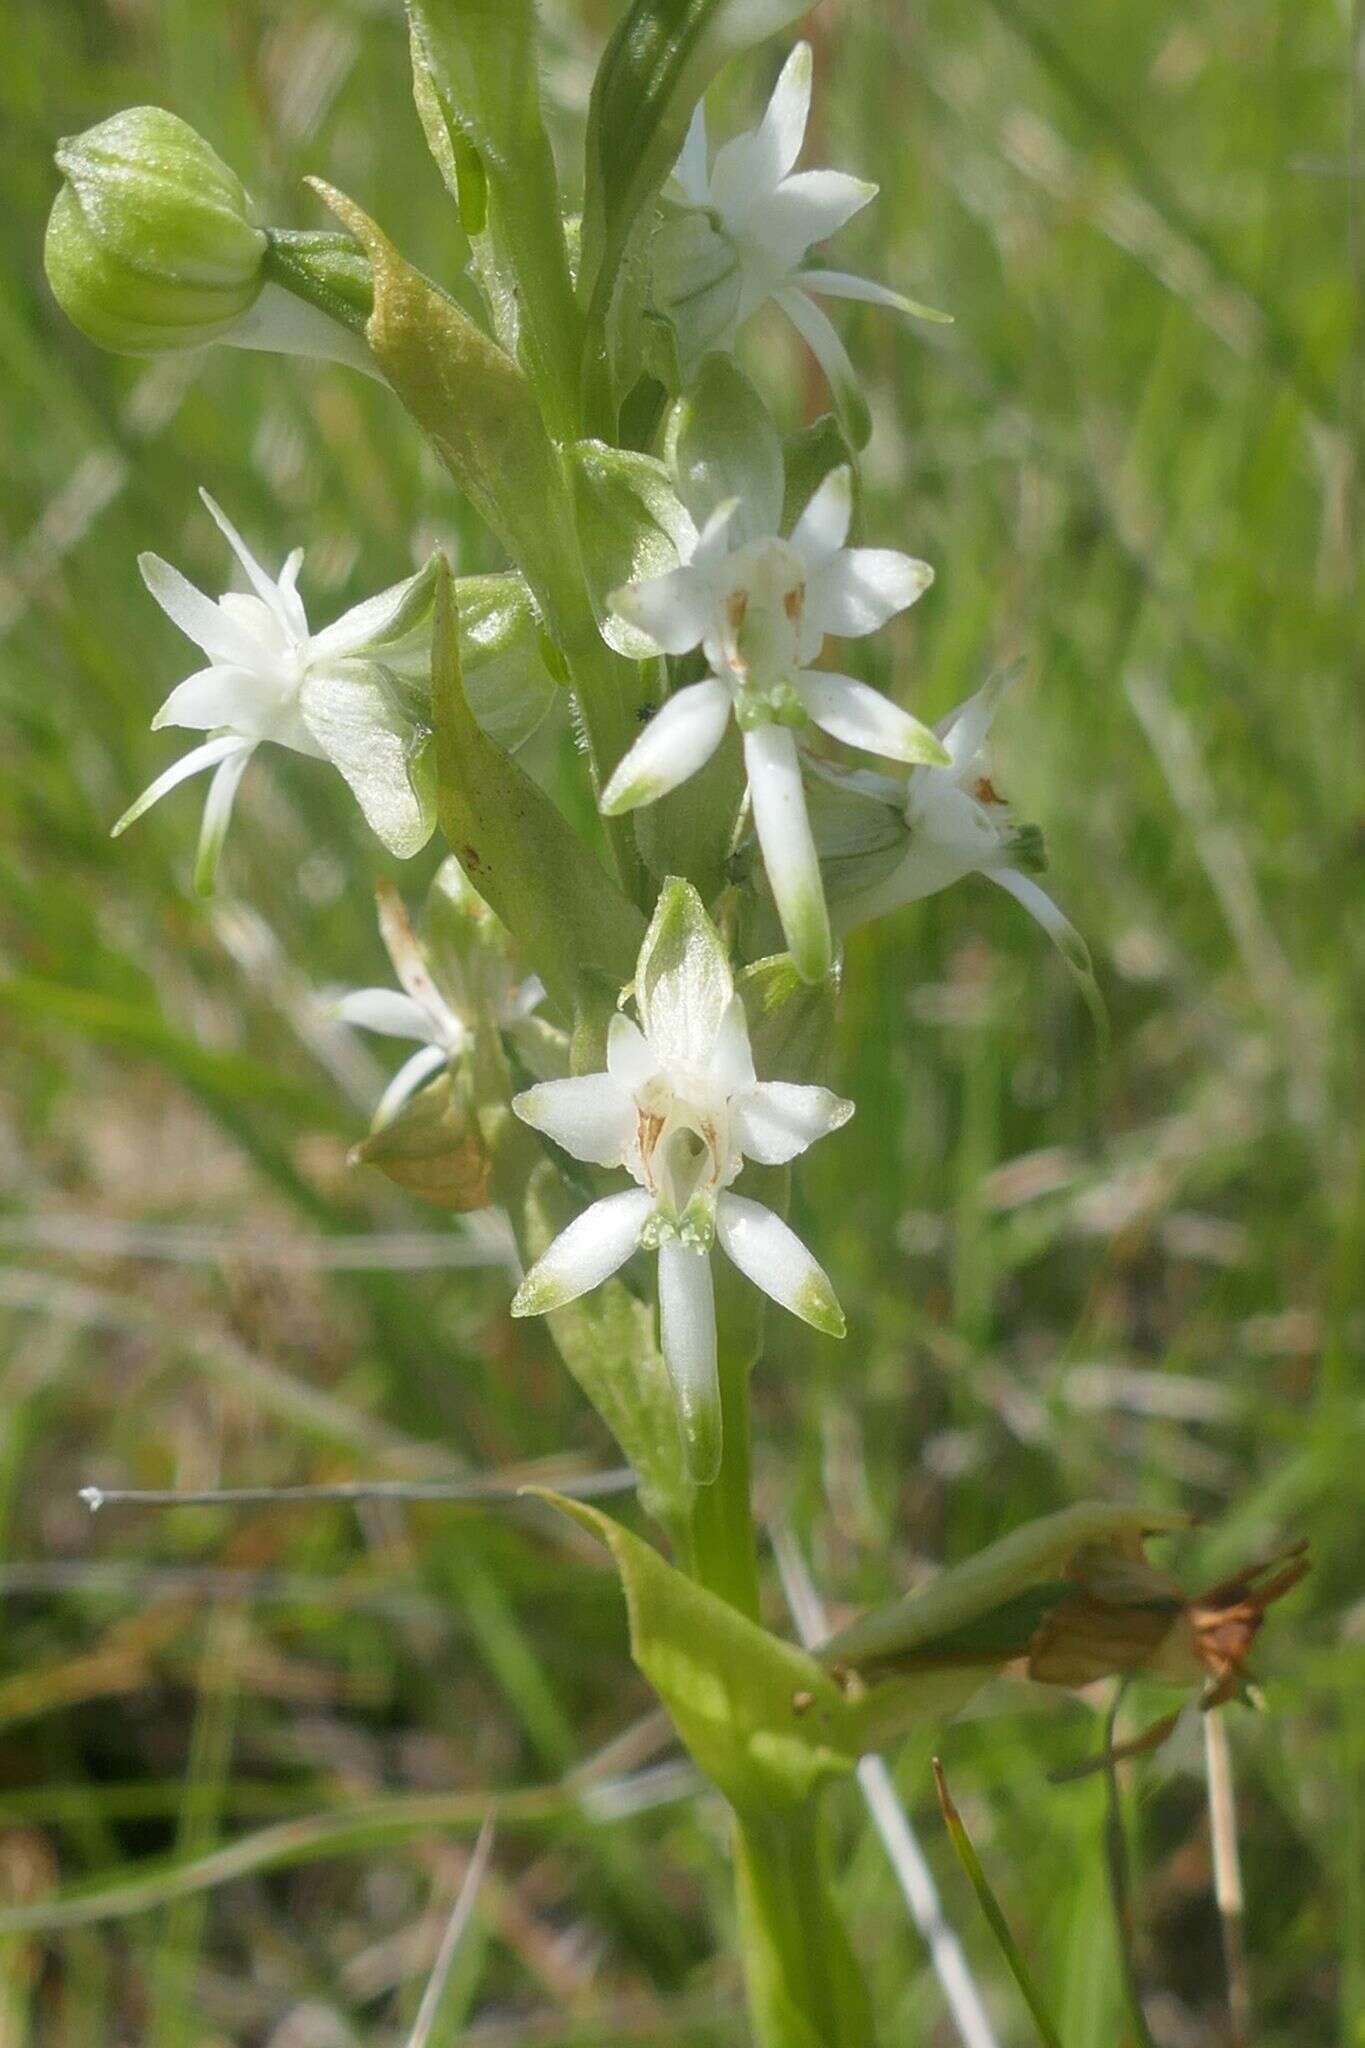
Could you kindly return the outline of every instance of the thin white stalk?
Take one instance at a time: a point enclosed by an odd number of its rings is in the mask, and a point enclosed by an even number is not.
[[[880,1756],[867,1755],[857,1765],[858,1784],[917,1929],[923,1939],[963,2048],[998,2048],[997,2038],[958,1938],[944,1916],[935,1881],[886,1763]],[[792,1531],[784,1526],[775,1526],[770,1533],[785,1596],[803,1646],[814,1651],[831,1633],[824,1607]]]
[[[1224,1716],[1215,1710],[1202,1715],[1215,1896],[1219,1911],[1233,2041],[1237,2048],[1251,2039],[1251,2004],[1244,1929],[1244,1897],[1239,1851],[1233,1774]]]

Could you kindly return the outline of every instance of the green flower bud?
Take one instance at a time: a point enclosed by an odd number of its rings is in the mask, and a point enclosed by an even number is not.
[[[45,266],[54,295],[74,324],[93,341],[115,351],[143,354],[202,346],[223,337],[251,308],[261,292],[267,236],[253,220],[246,193],[235,174],[188,124],[162,108],[131,108],[60,144],[55,159],[66,181],[51,211],[45,246]]]

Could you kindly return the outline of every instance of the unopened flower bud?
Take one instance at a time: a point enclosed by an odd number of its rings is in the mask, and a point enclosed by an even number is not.
[[[45,247],[46,271],[55,296],[75,325],[93,341],[114,351],[142,354],[197,347],[221,338],[252,308],[261,291],[267,236],[252,218],[249,200],[238,178],[196,131],[172,113],[152,106],[128,109],[58,146],[55,159],[66,180],[50,215]]]

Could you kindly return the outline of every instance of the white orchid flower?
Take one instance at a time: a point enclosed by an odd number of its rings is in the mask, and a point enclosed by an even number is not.
[[[823,297],[871,302],[913,316],[942,322],[946,317],[881,284],[838,270],[801,267],[810,249],[836,232],[877,195],[877,185],[831,169],[794,170],[806,133],[811,97],[813,61],[810,43],[800,42],[790,52],[759,126],[723,144],[709,168],[705,115],[699,102],[672,179],[687,209],[665,222],[656,235],[653,251],[656,299],[674,322],[685,376],[693,358],[709,348],[729,348],[739,327],[769,299],[787,315],[817,357],[845,415],[865,419],[865,406],[847,350],[817,300]]]
[[[886,870],[869,885],[832,887],[834,924],[842,932],[953,885],[970,873],[981,873],[1011,895],[1045,931],[1075,974],[1102,1035],[1107,1027],[1086,941],[1032,876],[1046,865],[1042,834],[1036,826],[1022,824],[998,788],[988,746],[990,727],[1013,674],[1007,671],[995,677],[945,719],[939,729],[947,757],[945,766],[917,765],[903,782],[872,774],[826,779],[858,804],[869,799],[900,813],[895,839],[904,849],[887,867],[887,834],[845,825],[842,833],[816,828],[827,856],[840,836],[849,846],[878,844],[877,863]],[[856,875],[857,855],[847,865]]]
[[[197,889],[211,890],[241,776],[257,746],[270,742],[314,758],[330,758],[347,778],[376,832],[400,856],[416,852],[430,834],[435,815],[415,790],[413,721],[395,714],[390,687],[398,678],[370,657],[390,633],[407,627],[406,612],[425,571],[358,605],[320,633],[311,633],[297,584],[304,551],[295,548],[277,578],[269,576],[207,491],[200,495],[244,571],[251,588],[211,600],[161,557],[146,552],[138,563],[147,588],[160,607],[208,657],[208,664],[175,687],[153,719],[153,730],[179,725],[212,734],[157,777],[112,828],[116,837],[181,782],[212,768],[194,873]]]
[[[712,1478],[720,1455],[715,1305],[710,1259],[713,1241],[762,1292],[820,1330],[842,1337],[845,1323],[828,1278],[804,1245],[771,1209],[730,1191],[747,1158],[768,1165],[785,1164],[849,1118],[854,1106],[822,1087],[756,1079],[746,1018],[721,941],[690,883],[667,881],[641,951],[634,989],[640,1023],[619,1012],[610,1022],[605,1072],[540,1084],[513,1098],[516,1115],[575,1157],[602,1167],[624,1167],[636,1185],[595,1202],[560,1234],[525,1278],[511,1306],[515,1316],[552,1312],[606,1281],[639,1246],[657,1252],[661,1346],[677,1395],[695,1478]]]
[[[711,673],[674,693],[622,759],[601,795],[601,809],[611,815],[653,802],[699,770],[719,746],[732,712],[740,725],[755,827],[789,947],[802,975],[816,980],[829,968],[831,942],[818,861],[808,819],[795,731],[811,722],[845,743],[906,763],[947,759],[940,742],[919,721],[860,680],[811,667],[827,636],[861,638],[915,602],[933,580],[929,565],[893,550],[845,547],[852,509],[852,473],[840,466],[823,479],[787,540],[762,527],[766,515],[777,524],[777,510],[726,501],[712,514],[675,569],[615,592],[612,609],[661,653],[679,655],[701,645]]]
[[[481,1023],[514,1037],[528,1037],[546,990],[537,976],[517,982],[506,947],[486,930],[463,948],[442,947],[439,975],[418,939],[399,894],[387,880],[376,887],[380,932],[401,989],[372,987],[349,992],[336,1004],[336,1015],[347,1024],[385,1036],[417,1042],[419,1049],[400,1066],[379,1100],[372,1123],[376,1131],[389,1123],[409,1099],[470,1046]],[[496,923],[452,856],[443,864],[433,888],[464,923],[474,929]],[[538,1054],[539,1041],[528,1050]]]

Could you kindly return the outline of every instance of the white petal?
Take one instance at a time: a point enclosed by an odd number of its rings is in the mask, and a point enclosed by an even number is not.
[[[791,730],[770,723],[753,729],[744,736],[744,752],[756,832],[786,940],[799,973],[807,980],[817,980],[828,970],[831,958],[830,932],[817,853],[809,822],[797,751]]]
[[[350,992],[337,1004],[335,1013],[339,1020],[352,1026],[384,1035],[414,1040],[427,1045],[432,1040],[432,1019],[411,997],[392,990],[375,987]]]
[[[658,1062],[643,1032],[631,1018],[618,1011],[612,1017],[607,1036],[607,1069],[613,1079],[632,1095],[658,1073]]]
[[[1039,885],[1030,878],[1012,869],[989,870],[989,878],[1013,897],[1046,932],[1073,973],[1089,1010],[1101,1045],[1107,1045],[1109,1036],[1108,1013],[1094,973],[1089,947],[1080,933]]]
[[[655,715],[617,767],[602,794],[599,806],[606,815],[615,815],[654,801],[696,773],[715,751],[725,732],[731,709],[730,694],[720,680],[710,678],[676,692]]]
[[[223,726],[244,737],[262,738],[280,718],[285,688],[272,675],[228,664],[216,663],[191,675],[173,689],[152,720],[153,731],[173,726],[209,731]]]
[[[990,678],[984,686],[949,715],[942,730],[942,737],[954,769],[960,772],[968,768],[985,741],[1004,692],[1018,674],[1018,669],[1005,669]]]
[[[397,616],[414,585],[426,571],[419,572],[360,602],[311,638],[310,657],[315,663],[324,664],[365,651],[384,635],[386,629]]]
[[[830,1335],[842,1337],[845,1332],[844,1318],[828,1278],[801,1241],[775,1213],[760,1204],[727,1192],[720,1196],[716,1211],[717,1235],[723,1250],[741,1272],[766,1294],[806,1322]]]
[[[879,283],[840,271],[809,269],[800,272],[800,285],[803,290],[826,296],[881,305],[913,317],[941,324],[951,324],[952,316],[927,306]]]
[[[791,543],[811,573],[842,549],[847,536],[852,514],[852,473],[849,465],[840,465],[827,474],[805,507],[792,532]]]
[[[792,171],[804,141],[812,94],[813,55],[810,43],[803,40],[793,47],[782,68],[757,133],[757,138],[763,153],[765,181],[775,185]]]
[[[823,1136],[841,1127],[854,1113],[854,1104],[823,1087],[780,1082],[757,1083],[735,1106],[735,1138],[746,1155],[763,1165],[786,1164]]]
[[[710,1062],[711,1073],[720,1088],[728,1095],[740,1095],[755,1085],[755,1075],[746,1014],[742,999],[737,993],[732,999],[721,1020]]]
[[[447,1064],[447,1053],[442,1047],[427,1045],[411,1056],[402,1064],[382,1094],[374,1115],[373,1126],[377,1130],[389,1122],[406,1101]]]
[[[946,750],[930,729],[880,692],[853,678],[809,669],[796,677],[796,690],[814,722],[832,736],[849,745],[901,762],[946,765]]]
[[[608,1072],[542,1082],[514,1097],[512,1106],[517,1116],[577,1158],[603,1166],[620,1165],[636,1128],[636,1107],[630,1094]]]
[[[876,185],[837,171],[824,169],[799,172],[785,179],[774,193],[761,196],[748,212],[744,233],[776,265],[785,270],[794,266],[811,246],[831,236],[877,195]]]
[[[641,582],[624,586],[612,594],[609,607],[618,617],[648,637],[662,652],[679,655],[695,647],[703,637],[710,613],[710,594],[705,580],[689,564]]]
[[[856,372],[844,346],[828,317],[805,292],[794,284],[774,294],[775,301],[793,322],[818,360],[833,393],[838,410],[856,446],[864,446],[870,434],[870,414]]]
[[[678,1402],[690,1476],[697,1484],[708,1484],[716,1478],[721,1458],[721,1416],[714,1289],[709,1253],[671,1239],[660,1246],[658,1256],[658,1287],[661,1347]]]
[[[213,774],[205,804],[196,854],[194,885],[197,893],[204,897],[213,893],[219,862],[239,784],[254,747],[247,746],[226,757]]]
[[[521,1284],[510,1307],[514,1316],[541,1314],[562,1306],[603,1283],[630,1257],[653,1206],[651,1196],[643,1189],[633,1188],[592,1204],[557,1237]]]
[[[914,603],[933,582],[933,572],[929,565],[890,549],[843,549],[817,571],[806,586],[806,614],[814,628],[841,637],[861,637],[879,628],[890,618]]]
[[[173,788],[196,774],[218,765],[239,752],[247,756],[254,748],[254,742],[245,741],[234,733],[213,738],[180,758],[150,784],[113,826],[111,836],[117,837]]]
[[[302,549],[293,551],[278,582],[270,577],[247,546],[239,533],[207,491],[201,488],[200,497],[237,557],[257,595],[278,619],[291,638],[301,641],[308,638],[307,618],[295,587],[303,557]]]
[[[674,169],[673,175],[686,196],[694,205],[705,206],[708,202],[708,149],[704,104],[699,101],[694,110],[682,149]]]
[[[737,497],[721,500],[706,519],[693,547],[689,564],[700,570],[708,569],[724,559],[732,552],[742,525],[741,514],[743,509]],[[705,588],[708,605],[710,601],[710,585],[706,582]]]
[[[225,614],[221,607],[196,588],[177,569],[154,554],[144,553],[139,558],[139,568],[148,592],[185,635],[195,642],[210,658],[249,667],[259,666],[262,651],[258,639]]]

